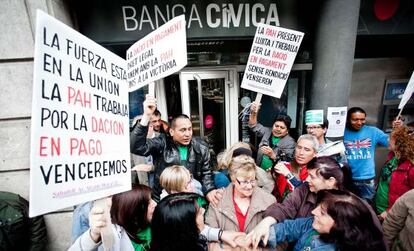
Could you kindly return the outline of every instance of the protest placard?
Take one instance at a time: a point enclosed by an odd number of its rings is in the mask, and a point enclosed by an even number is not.
[[[326,135],[326,137],[343,137],[346,124],[347,108],[346,106],[344,107],[328,107],[327,114],[327,119],[329,124],[328,129]]]
[[[150,83],[167,76],[182,69],[187,63],[186,32],[185,21],[185,17],[183,14],[172,19],[160,27],[132,45],[127,51],[127,72],[130,91],[136,90]]]
[[[37,11],[36,27],[31,132],[30,174],[30,217],[35,216],[77,204],[129,190],[131,188],[130,173],[128,90],[126,69],[126,61],[79,33],[41,11]]]
[[[241,87],[246,89],[278,98],[282,95],[284,87],[289,76],[292,66],[301,43],[303,39],[304,33],[279,27],[263,24],[259,24],[257,28],[243,78]]]
[[[402,96],[400,103],[398,107],[399,110],[400,108],[400,112],[398,116],[401,115],[402,110],[407,103],[410,99],[414,91],[414,72],[413,72],[405,90],[403,95]]]
[[[306,125],[315,124],[323,124],[324,117],[323,114],[323,110],[307,110],[305,114],[305,123]]]

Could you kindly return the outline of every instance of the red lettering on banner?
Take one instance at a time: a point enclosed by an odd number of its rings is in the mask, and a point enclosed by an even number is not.
[[[81,107],[86,107],[91,108],[91,94],[86,92],[82,92],[71,87],[68,87],[68,102],[69,104],[78,105],[76,104],[80,103]]]
[[[98,140],[90,139],[86,141],[82,139],[72,138],[70,138],[70,155],[74,155],[75,154],[80,156],[81,155],[101,155],[102,153],[102,145],[100,140]]]
[[[54,155],[60,156],[60,139],[59,137],[56,139],[52,137],[51,136],[50,141],[50,156],[56,156]],[[49,156],[47,152],[49,148],[46,146],[48,142],[44,142],[50,139],[49,138],[50,137],[42,136],[40,138],[40,150],[39,154],[41,157],[45,157]]]

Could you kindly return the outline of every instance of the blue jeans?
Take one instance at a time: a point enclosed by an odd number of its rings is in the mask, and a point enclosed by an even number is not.
[[[360,197],[361,198],[365,199],[368,203],[372,205],[375,194],[375,185],[374,178],[370,179],[364,180],[354,180],[352,181],[353,185],[353,189],[356,195]]]

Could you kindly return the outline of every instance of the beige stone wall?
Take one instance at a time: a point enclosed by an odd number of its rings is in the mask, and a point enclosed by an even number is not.
[[[36,9],[40,9],[73,27],[67,8],[62,0],[1,0],[0,17],[0,65],[0,179],[0,190],[17,193],[29,200],[29,179],[30,125],[32,94],[34,39],[36,16]],[[67,250],[70,244],[70,239],[72,215],[72,208],[63,210],[45,215],[49,239],[48,250]]]
[[[387,79],[409,79],[414,68],[414,60],[410,58],[372,58],[370,59],[355,59],[354,62],[352,80],[351,91],[349,99],[349,107],[356,106],[362,107],[367,113],[367,123],[376,126],[381,126],[379,119],[383,111],[382,100],[384,93],[385,84]],[[375,161],[377,178],[386,160],[388,149],[379,145],[376,150]]]

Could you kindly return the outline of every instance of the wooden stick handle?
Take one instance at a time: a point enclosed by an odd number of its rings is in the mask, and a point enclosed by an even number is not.
[[[264,94],[261,93],[257,93],[256,97],[255,102],[260,103],[261,99],[262,99],[262,95]]]

